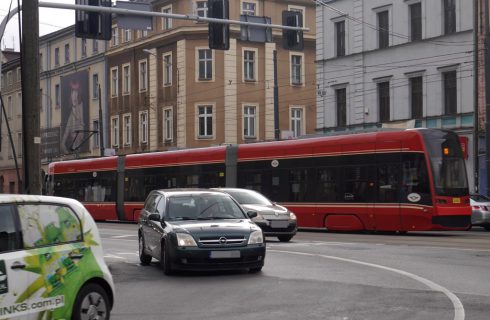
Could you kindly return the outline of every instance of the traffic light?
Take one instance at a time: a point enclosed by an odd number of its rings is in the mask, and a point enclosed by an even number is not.
[[[289,50],[302,51],[304,48],[304,44],[303,31],[287,30],[283,29],[283,49]],[[282,16],[282,24],[286,26],[299,27],[303,27],[303,17],[301,12],[295,11],[283,11]]]
[[[213,22],[209,22],[208,27],[209,47],[210,49],[227,50],[229,49],[230,43],[229,39],[230,29],[229,24],[225,24]],[[208,18],[225,19],[229,19],[229,0],[208,0]]]
[[[112,15],[109,13],[89,12],[80,10],[76,10],[75,33],[75,37],[83,38],[105,40],[111,40],[112,31]],[[112,5],[111,0],[76,0],[76,5],[85,5],[105,7],[111,7]]]

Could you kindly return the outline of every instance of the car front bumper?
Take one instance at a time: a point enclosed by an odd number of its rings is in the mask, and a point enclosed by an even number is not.
[[[294,236],[297,232],[297,222],[294,220],[289,220],[287,225],[286,227],[276,228],[272,226],[270,222],[274,220],[261,220],[259,221],[254,221],[262,230],[264,234],[264,236],[270,236],[268,237],[275,236]]]
[[[264,264],[266,249],[265,245],[250,245],[245,247],[210,248],[194,247],[181,247],[173,248],[170,253],[173,268],[180,270],[198,271],[209,270],[233,270],[262,267]],[[239,254],[239,257],[218,258],[212,258],[212,252],[220,252],[226,254],[226,252],[234,252],[235,255],[238,250]]]
[[[471,224],[479,226],[490,225],[490,211],[473,210],[472,213],[471,220]]]

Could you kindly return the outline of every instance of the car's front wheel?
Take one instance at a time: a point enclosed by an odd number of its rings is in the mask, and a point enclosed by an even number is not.
[[[278,236],[279,241],[283,242],[287,242],[291,240],[293,236],[287,235],[288,236],[284,235],[282,236]]]
[[[106,291],[99,285],[95,283],[89,283],[82,287],[77,296],[75,302],[73,309],[72,319],[77,320],[106,320],[110,319],[110,310],[108,297]]]
[[[163,242],[161,247],[161,251],[160,264],[162,268],[165,275],[170,275],[174,273],[171,262],[171,257],[170,257],[168,245],[164,242]]]
[[[152,259],[152,257],[144,252],[145,242],[144,244],[144,239],[142,235],[140,235],[139,238],[139,256],[141,264],[142,265],[149,265]]]

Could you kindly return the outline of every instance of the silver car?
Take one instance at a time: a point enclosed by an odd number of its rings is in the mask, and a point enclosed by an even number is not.
[[[262,230],[265,236],[270,237],[276,237],[282,242],[289,242],[297,232],[297,219],[294,213],[288,210],[288,209],[273,202],[261,194],[253,190],[236,188],[217,188],[217,189],[230,195],[247,211],[256,211],[258,215],[252,219]]]
[[[485,228],[485,230],[490,231],[490,198],[486,196],[478,194],[474,194],[470,196],[470,202],[472,209],[472,216],[471,221],[473,226],[481,226]]]

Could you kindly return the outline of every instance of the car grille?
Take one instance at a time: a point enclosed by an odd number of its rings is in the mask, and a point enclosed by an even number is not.
[[[201,237],[198,242],[200,247],[233,247],[246,245],[246,243],[247,239],[243,236],[221,236],[219,237]]]

